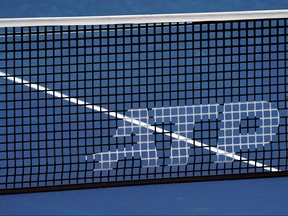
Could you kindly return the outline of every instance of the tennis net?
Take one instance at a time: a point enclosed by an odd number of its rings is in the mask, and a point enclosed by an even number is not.
[[[177,182],[216,179],[227,179],[287,175],[287,100],[288,74],[287,69],[288,11],[259,11],[203,14],[185,14],[103,17],[12,19],[0,19],[0,193],[7,193],[154,183]]]

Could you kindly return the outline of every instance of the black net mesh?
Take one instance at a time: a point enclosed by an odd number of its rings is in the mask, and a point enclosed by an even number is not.
[[[259,176],[287,174],[287,89],[288,85],[287,62],[287,19],[268,20],[180,23],[134,24],[90,26],[20,27],[0,28],[0,193],[28,190],[91,187],[159,182]]]

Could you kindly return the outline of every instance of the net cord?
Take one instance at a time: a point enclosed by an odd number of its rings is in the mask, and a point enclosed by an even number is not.
[[[194,13],[172,14],[161,14],[139,15],[106,16],[93,16],[71,17],[56,17],[34,18],[8,18],[0,19],[0,27],[21,27],[30,26],[28,27],[37,26],[54,26],[87,25],[99,25],[122,24],[132,24],[155,23],[184,22],[205,22],[214,21],[252,20],[269,19],[273,19],[288,18],[288,10],[259,10],[257,11],[242,11],[226,12]]]

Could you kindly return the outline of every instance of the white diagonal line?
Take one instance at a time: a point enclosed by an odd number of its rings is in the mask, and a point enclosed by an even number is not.
[[[88,103],[82,100],[76,98],[72,98],[67,95],[61,93],[48,88],[44,87],[40,85],[31,83],[28,81],[12,76],[0,71],[0,76],[6,79],[23,85],[35,90],[45,92],[45,93],[77,105],[80,105],[85,107],[111,116],[117,118],[149,129],[158,133],[162,133],[175,139],[186,140],[186,142],[196,146],[207,150],[215,153],[222,154],[233,159],[243,162],[256,167],[262,167],[266,170],[274,172],[281,171],[276,168],[270,167],[266,165],[252,160],[248,160],[247,158],[243,157],[230,153],[224,151],[200,142],[190,139],[175,133],[171,133],[171,132],[158,127],[152,126],[148,124],[129,117],[116,112],[109,111],[109,110],[99,106]]]

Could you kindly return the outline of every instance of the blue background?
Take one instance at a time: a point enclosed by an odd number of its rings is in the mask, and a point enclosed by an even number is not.
[[[288,178],[274,178],[270,179],[262,179],[230,181],[222,181],[178,184],[158,185],[130,187],[69,191],[0,196],[0,214],[46,214],[50,215],[71,214],[114,214],[118,215],[137,214],[205,214],[230,214],[248,214],[265,215],[288,214],[287,205],[287,194]],[[60,16],[85,16],[137,14],[182,13],[225,11],[283,9],[288,8],[288,2],[279,0],[275,2],[267,1],[210,0],[185,1],[181,0],[174,1],[168,0],[137,0],[125,1],[109,0],[105,1],[77,0],[52,0],[48,1],[32,0],[13,0],[7,1],[1,0],[0,5],[1,11],[0,18],[17,17],[37,17]]]

